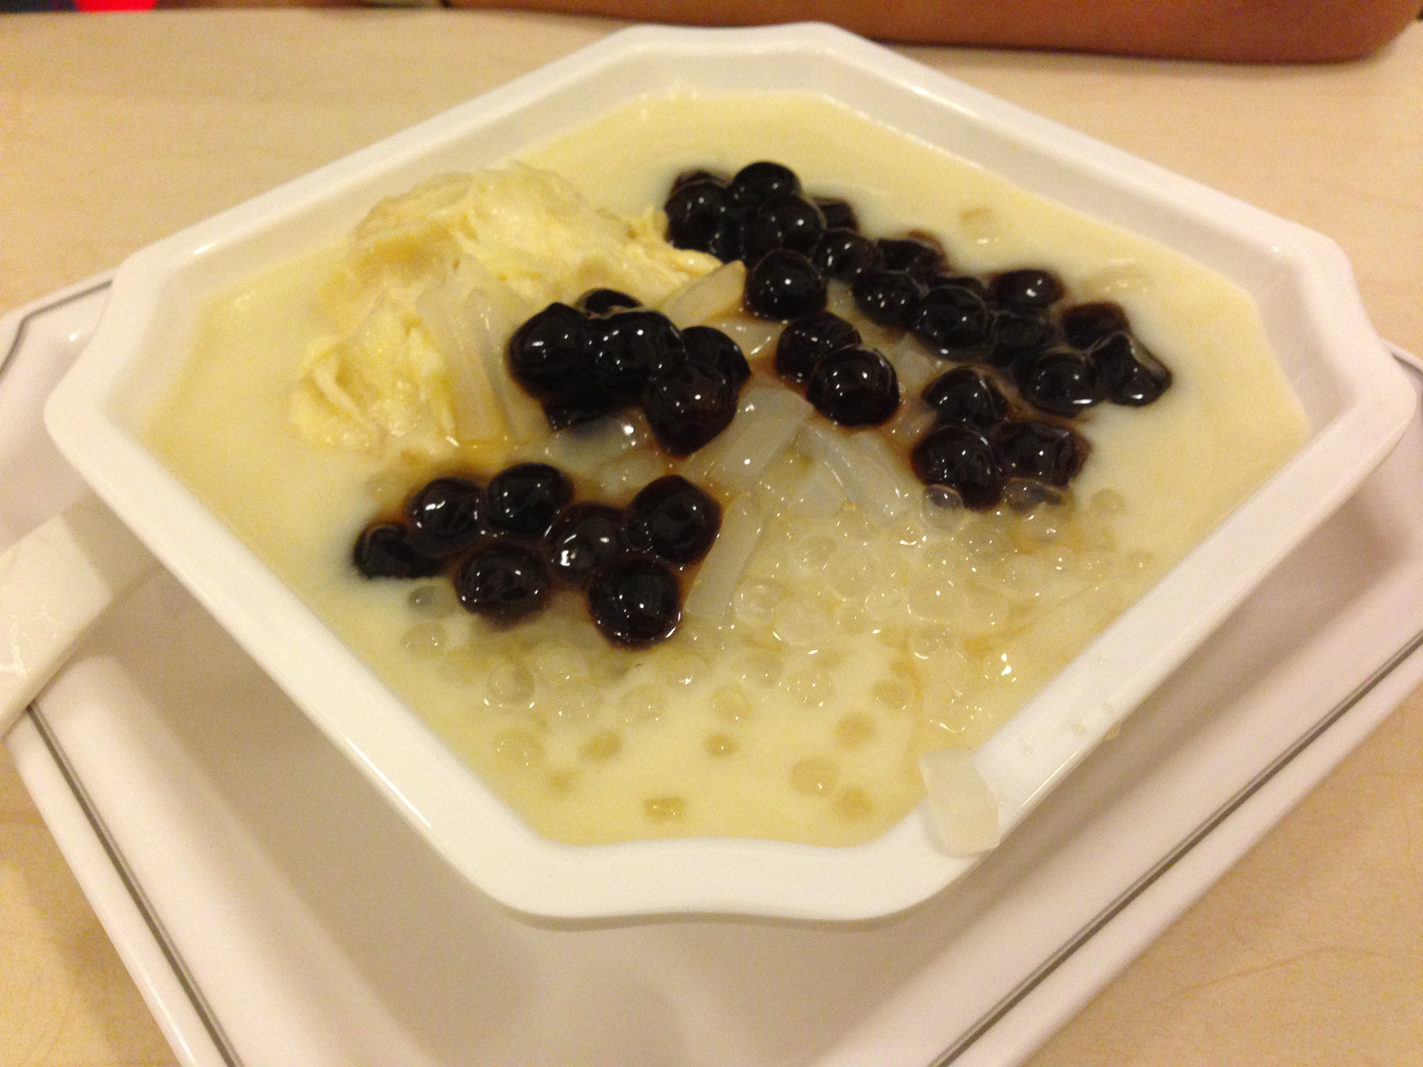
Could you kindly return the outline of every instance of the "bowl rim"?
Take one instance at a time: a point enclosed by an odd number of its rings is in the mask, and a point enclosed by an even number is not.
[[[1414,393],[1367,321],[1346,256],[1326,238],[983,92],[847,32],[816,23],[750,29],[692,29],[643,26],[627,29],[142,249],[120,266],[99,329],[46,405],[45,423],[60,450],[94,489],[432,846],[479,889],[517,913],[562,920],[629,919],[679,913],[848,921],[889,916],[945,890],[978,860],[948,856],[933,846],[921,806],[876,841],[842,849],[746,839],[674,839],[579,847],[552,842],[529,829],[395,697],[325,625],[133,438],[113,412],[112,398],[138,360],[167,283],[219,243],[244,240],[280,219],[313,209],[341,185],[418,160],[435,143],[469,135],[561,88],[582,84],[642,55],[717,57],[792,51],[882,82],[887,90],[914,92],[966,120],[989,125],[1027,152],[1072,164],[1090,181],[1194,216],[1269,252],[1315,314],[1323,347],[1340,355],[1331,366],[1345,395],[1343,409],[1315,432],[1302,449],[981,748],[974,762],[999,797],[1001,827],[1009,831],[1218,625],[1291,550],[1348,496],[1400,437],[1414,409]],[[306,670],[310,655],[341,674],[345,682],[332,692],[328,671]],[[388,729],[403,714],[409,728]]]

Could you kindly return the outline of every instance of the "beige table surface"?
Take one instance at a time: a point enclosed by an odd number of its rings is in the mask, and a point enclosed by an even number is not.
[[[144,244],[593,41],[617,26],[608,22],[510,14],[364,11],[215,11],[103,16],[0,16],[0,311],[109,268]],[[1033,1059],[1035,1067],[1153,1064],[1188,1065],[1423,1064],[1423,693],[1421,689],[1269,835]],[[1384,337],[1423,355],[1423,26],[1420,22],[1375,61],[1328,68],[1253,68],[987,51],[913,49],[911,55],[948,73],[1330,235],[1352,255],[1370,313]],[[158,1064],[175,1062],[0,746],[0,1066]]]

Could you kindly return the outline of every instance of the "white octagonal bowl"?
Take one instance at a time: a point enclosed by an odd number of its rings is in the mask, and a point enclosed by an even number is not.
[[[798,91],[819,93],[990,169],[1028,190],[1173,247],[1237,283],[1256,299],[1271,343],[1309,419],[1309,439],[1295,456],[980,749],[974,763],[1000,800],[1000,825],[1007,832],[1118,722],[1174,669],[1283,556],[1340,504],[1394,444],[1414,410],[1414,393],[1365,318],[1347,260],[1331,241],[956,82],[846,33],[825,26],[803,25],[753,30],[631,29],[144,249],[119,269],[98,331],[47,405],[46,422],[59,447],[100,495],[447,860],[486,893],[519,912],[565,919],[708,913],[851,921],[894,913],[943,890],[974,863],[935,847],[924,811],[918,809],[880,839],[857,847],[831,848],[742,839],[665,840],[581,847],[553,843],[529,830],[247,549],[165,470],[139,439],[145,417],[186,360],[196,316],[210,296],[259,269],[343,236],[381,196],[402,192],[430,174],[485,166],[639,96],[672,92]]]

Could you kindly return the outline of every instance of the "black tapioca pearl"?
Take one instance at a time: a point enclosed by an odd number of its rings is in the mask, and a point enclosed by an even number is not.
[[[672,370],[686,361],[686,346],[680,332],[666,316],[656,311],[641,309],[615,312],[593,323],[595,339],[591,347],[591,361],[597,380],[607,394],[619,403],[634,403],[639,399],[651,379]]]
[[[518,464],[505,469],[491,479],[485,489],[482,510],[483,525],[491,532],[532,540],[542,538],[574,495],[572,485],[565,473],[548,464],[531,462]]]
[[[734,389],[739,390],[751,376],[751,370],[742,350],[735,340],[722,331],[710,326],[698,325],[683,330],[682,334],[690,361],[713,367],[721,371],[731,383]]]
[[[854,346],[839,349],[821,358],[807,380],[807,398],[818,412],[839,425],[850,427],[878,426],[888,420],[898,408],[900,396],[897,374],[884,355],[868,348]]]
[[[1065,488],[1085,462],[1089,449],[1087,442],[1068,427],[1046,421],[1026,419],[1006,422],[991,430],[989,436],[1006,474]]]
[[[760,318],[776,321],[787,321],[825,308],[828,293],[825,279],[805,255],[786,249],[777,249],[766,254],[749,271],[745,287],[745,302],[747,309]]]
[[[741,238],[744,215],[739,210],[727,215],[722,224],[713,234],[706,250],[724,263],[729,263],[744,258]]]
[[[1097,368],[1103,398],[1115,404],[1140,407],[1153,403],[1170,387],[1172,380],[1171,370],[1128,333],[1113,333],[1091,348],[1091,357]]]
[[[1052,347],[1060,338],[1060,331],[1050,317],[1043,311],[1031,308],[1011,309],[994,310],[991,319],[986,360],[997,367],[1008,368],[1027,355]]]
[[[484,492],[479,484],[467,478],[448,476],[434,479],[417,490],[405,504],[406,522],[412,544],[428,556],[447,558],[474,544],[481,536],[480,514]]]
[[[1061,326],[1065,341],[1075,347],[1086,350],[1114,333],[1131,331],[1125,310],[1116,302],[1094,302],[1067,307],[1061,314]]]
[[[644,556],[632,555],[615,560],[596,571],[587,585],[587,602],[593,623],[607,639],[615,644],[631,648],[646,647],[667,639],[676,631],[681,619],[680,586],[676,575],[661,561]]]
[[[353,547],[352,560],[358,571],[366,578],[385,578],[408,579],[431,577],[442,572],[445,564],[442,559],[426,555],[415,546],[405,525],[397,522],[372,523],[361,532]]]
[[[846,228],[828,228],[822,235],[811,256],[813,263],[828,277],[850,282],[864,273],[883,269],[883,258],[876,242],[860,233]]]
[[[466,610],[499,624],[507,625],[529,617],[546,606],[551,584],[549,570],[542,556],[530,546],[503,539],[492,539],[477,547],[460,566],[454,578],[455,591],[461,604]]]
[[[731,423],[737,411],[737,391],[725,374],[716,367],[689,360],[649,380],[641,400],[641,406],[660,445],[674,455],[688,455],[706,445]]]
[[[777,374],[784,379],[799,384],[806,383],[819,360],[833,351],[859,344],[861,338],[858,330],[852,324],[829,311],[820,311],[792,320],[778,337],[774,363]]]
[[[739,228],[739,215],[735,209],[735,198],[726,186],[710,178],[695,178],[677,186],[664,204],[668,219],[667,241],[675,247],[713,253],[728,224],[728,220],[735,216]]]
[[[944,273],[948,270],[947,256],[938,241],[925,235],[907,235],[902,237],[880,239],[877,243],[887,270],[904,271],[922,280]]]
[[[860,229],[858,217],[853,207],[849,202],[839,198],[817,197],[814,201],[823,214],[827,229],[841,229],[849,231],[856,231]]]
[[[965,507],[976,510],[984,510],[995,506],[1002,497],[1005,475],[996,451],[990,441],[982,433],[964,426],[942,423],[932,428],[914,447],[911,453],[911,464],[918,478],[927,485],[943,485],[957,492]]]
[[[678,475],[668,475],[652,482],[637,494],[626,510],[626,534],[629,545],[636,550],[648,552],[672,564],[685,565],[701,559],[713,544],[721,525],[721,506],[697,485]]]
[[[1102,400],[1102,389],[1093,357],[1075,349],[1060,347],[1023,356],[1014,364],[1013,373],[1015,382],[1023,399],[1041,411],[1065,417],[1074,417]]]
[[[987,303],[989,299],[989,293],[988,286],[980,279],[971,275],[964,275],[941,272],[923,279],[927,291],[932,291],[943,288],[956,289],[966,289],[977,295]]]
[[[944,358],[967,359],[977,358],[987,349],[993,320],[983,297],[969,287],[945,285],[927,290],[920,300],[918,313],[913,325],[914,336],[930,351]]]
[[[627,549],[622,511],[608,505],[592,502],[571,504],[554,523],[546,538],[545,554],[553,576],[566,584],[581,588],[589,581],[595,571],[623,554]]]
[[[799,196],[783,194],[770,198],[746,216],[741,232],[741,254],[747,263],[754,264],[766,253],[777,248],[787,248],[809,256],[815,248],[826,228],[824,218],[817,206]]]
[[[912,327],[917,317],[923,290],[922,284],[907,271],[881,270],[862,274],[856,278],[851,287],[857,308],[873,322],[884,327],[908,329]]]
[[[553,303],[530,318],[513,333],[507,349],[507,360],[511,376],[534,398],[546,402],[560,402],[583,386],[592,384],[592,368],[589,361],[590,327],[587,317],[577,309],[561,303]]]
[[[737,203],[747,210],[753,210],[774,197],[782,195],[800,195],[802,190],[800,180],[794,171],[782,164],[771,161],[757,161],[744,166],[734,175],[727,188]]]
[[[557,430],[571,427],[597,419],[614,411],[619,405],[595,384],[580,397],[570,397],[557,402],[548,402],[543,405],[546,418],[551,429]]]
[[[1026,268],[999,274],[992,279],[989,291],[994,302],[1000,306],[1010,308],[1045,308],[1061,299],[1066,290],[1059,278],[1050,271],[1034,268]]]
[[[995,383],[985,374],[971,367],[958,367],[944,373],[927,385],[922,394],[923,398],[934,410],[941,421],[965,426],[985,432],[1007,419],[1010,409],[1007,399]]]

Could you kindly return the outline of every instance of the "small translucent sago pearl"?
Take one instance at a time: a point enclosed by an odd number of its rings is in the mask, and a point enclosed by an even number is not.
[[[621,750],[623,742],[621,736],[613,731],[600,731],[587,739],[579,748],[579,753],[583,758],[595,762],[603,762],[613,757]]]
[[[637,686],[627,691],[623,696],[619,705],[622,720],[625,724],[632,725],[658,719],[664,710],[666,695],[662,686],[649,683]]]
[[[848,822],[859,821],[873,814],[873,804],[868,794],[858,787],[849,787],[836,796],[834,802],[834,810],[841,819]]]
[[[446,630],[443,624],[438,622],[424,622],[413,625],[406,630],[401,639],[402,645],[409,651],[417,655],[434,655],[444,651],[448,642]]]
[[[791,786],[799,793],[809,796],[826,795],[834,786],[839,774],[839,767],[833,760],[823,757],[810,757],[797,762],[790,771]]]
[[[841,746],[847,748],[856,748],[868,741],[874,735],[874,725],[869,717],[860,713],[849,713],[836,724],[834,734],[836,742]]]
[[[495,740],[496,750],[501,758],[514,765],[532,767],[542,760],[545,751],[541,741],[529,731],[521,729],[512,729],[503,732]]]
[[[729,685],[718,688],[712,695],[711,700],[713,710],[720,718],[733,723],[745,722],[750,716],[752,709],[750,700],[744,690],[737,686]]]
[[[665,797],[649,798],[644,801],[644,811],[647,817],[653,821],[664,822],[678,820],[685,817],[686,811],[686,799],[677,795]]]
[[[740,746],[736,739],[724,734],[715,733],[707,735],[703,743],[703,748],[710,756],[723,757],[736,753]]]
[[[411,590],[407,597],[407,603],[412,613],[433,619],[444,618],[454,613],[459,604],[453,589],[448,583],[431,583],[420,585]]]
[[[488,678],[488,688],[491,698],[497,703],[509,706],[527,706],[532,703],[537,683],[532,673],[523,663],[502,657],[491,666]]]

